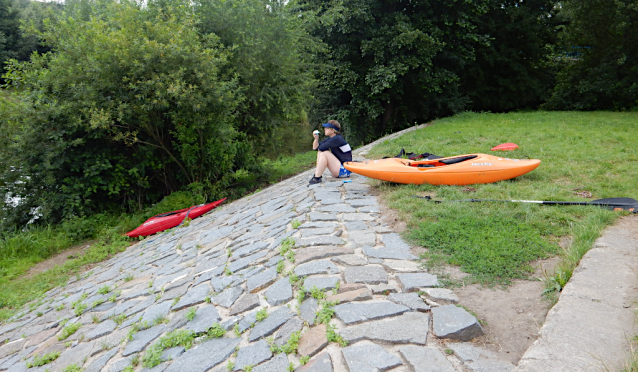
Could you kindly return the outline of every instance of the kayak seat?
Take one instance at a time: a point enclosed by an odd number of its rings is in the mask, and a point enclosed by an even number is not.
[[[461,157],[457,158],[441,160],[439,162],[444,164],[449,165],[458,163],[476,158],[479,156],[475,155],[471,155],[469,156]]]
[[[417,164],[416,167],[423,168],[434,168],[437,166],[430,164]]]
[[[157,216],[153,216],[153,218],[161,217],[165,217],[173,215],[180,213],[181,212],[168,212],[168,213],[156,215]]]

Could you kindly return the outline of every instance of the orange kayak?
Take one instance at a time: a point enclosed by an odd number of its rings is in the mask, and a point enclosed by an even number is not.
[[[537,159],[512,159],[484,154],[467,154],[429,160],[412,160],[397,158],[391,158],[358,162],[344,162],[344,167],[350,171],[371,178],[392,182],[406,184],[459,185],[490,183],[514,178],[527,173],[537,168],[541,161]]]

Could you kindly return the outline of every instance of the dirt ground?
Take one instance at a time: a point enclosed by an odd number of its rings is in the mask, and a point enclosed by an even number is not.
[[[38,263],[32,267],[28,271],[23,278],[30,278],[37,274],[45,271],[58,265],[62,265],[68,260],[76,258],[84,253],[90,246],[94,242],[91,242],[75,246],[58,253],[44,261]]]
[[[459,303],[474,313],[484,323],[483,328],[486,335],[473,341],[484,347],[495,352],[504,360],[516,364],[525,352],[538,337],[538,333],[546,317],[550,304],[542,298],[544,287],[542,270],[552,273],[554,266],[558,261],[557,257],[550,259],[537,261],[534,265],[536,272],[527,280],[518,280],[506,289],[498,288],[486,288],[475,284],[453,289],[460,299]]]

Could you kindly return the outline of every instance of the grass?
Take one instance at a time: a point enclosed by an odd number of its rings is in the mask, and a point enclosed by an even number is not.
[[[161,363],[161,356],[164,350],[172,347],[181,346],[188,350],[192,347],[195,337],[195,333],[189,330],[180,329],[171,332],[160,338],[161,339],[147,349],[142,360],[145,368],[153,368]]]
[[[531,261],[558,255],[562,258],[547,286],[559,291],[569,278],[580,259],[590,248],[603,229],[625,213],[587,206],[548,206],[512,203],[436,203],[411,197],[429,195],[438,200],[479,199],[565,200],[584,201],[612,197],[638,198],[638,151],[633,140],[638,134],[638,113],[590,112],[527,112],[506,114],[466,113],[436,121],[429,127],[408,133],[397,139],[381,143],[370,151],[368,158],[395,156],[402,147],[409,152],[428,152],[443,156],[471,153],[491,153],[490,148],[504,142],[516,142],[520,149],[509,153],[492,153],[511,158],[537,158],[543,160],[539,168],[515,179],[491,184],[463,186],[402,185],[378,182],[388,204],[397,210],[408,225],[407,239],[428,249],[422,257],[428,266],[435,267],[444,262],[458,266],[471,275],[463,281],[488,285],[509,284],[513,279],[528,278],[532,270]],[[559,246],[560,237],[571,236],[571,244],[564,249]],[[576,193],[585,191],[592,193],[592,199],[586,199]]]
[[[71,276],[81,272],[86,265],[100,262],[121,251],[131,244],[134,240],[121,236],[125,232],[131,230],[153,215],[200,204],[199,196],[188,192],[176,192],[166,197],[159,203],[139,213],[134,214],[112,215],[100,214],[88,217],[69,220],[55,226],[35,226],[22,231],[0,234],[0,322],[10,318],[26,304],[40,297],[47,291],[57,286],[64,285]],[[275,160],[264,159],[266,165],[273,170],[264,184],[274,183],[312,167],[316,159],[316,152],[310,151],[290,156],[282,156]],[[65,264],[30,277],[24,276],[34,265],[76,245],[85,245],[87,241],[98,240],[83,255],[69,260]],[[129,273],[127,280],[134,279]]]

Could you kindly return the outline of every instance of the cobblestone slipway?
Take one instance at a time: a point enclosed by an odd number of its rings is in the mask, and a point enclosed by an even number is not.
[[[306,172],[255,194],[226,205],[173,231],[147,238],[64,286],[47,292],[44,304],[0,326],[0,370],[24,371],[36,355],[61,352],[55,362],[28,371],[62,371],[72,363],[88,371],[122,371],[163,336],[177,329],[184,329],[203,334],[217,322],[228,332],[221,338],[198,338],[190,350],[178,347],[165,350],[162,357],[165,361],[151,370],[138,365],[135,371],[217,371],[250,369],[254,372],[287,371],[292,361],[297,371],[511,371],[514,366],[467,342],[483,332],[475,317],[454,304],[456,297],[450,290],[437,289],[437,277],[420,268],[410,246],[382,222],[377,197],[370,195],[366,178],[353,176],[351,182],[330,178],[318,185],[306,186],[311,173]],[[307,296],[300,302],[301,282],[290,283],[292,273],[302,279],[307,292],[314,287],[325,291],[328,301],[336,301],[330,323],[349,345],[343,347],[327,339],[328,327],[315,318],[326,302]],[[269,344],[284,345],[295,331],[301,331],[298,355],[272,354]],[[294,260],[282,257],[279,247],[294,240]],[[79,323],[79,329],[64,341],[58,339],[64,328]],[[307,364],[300,366],[299,356],[311,357]],[[71,308],[74,302],[83,314],[76,316]],[[268,312],[268,317],[257,321],[257,313]],[[366,153],[367,147],[359,150],[359,158]]]

